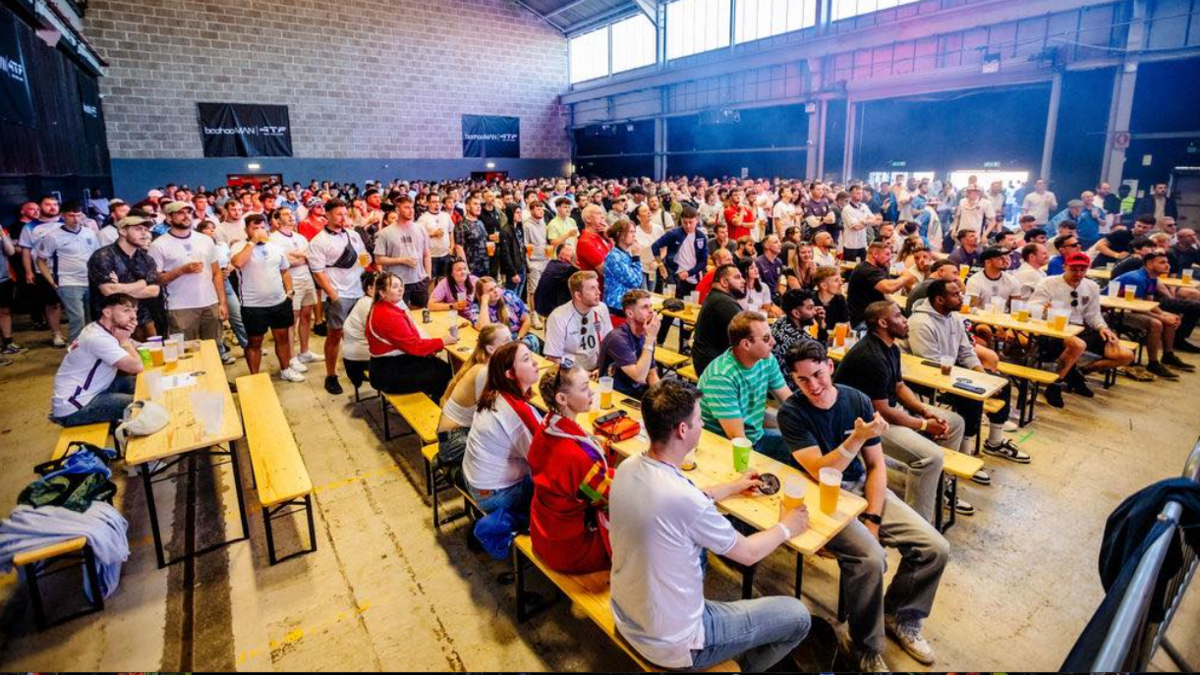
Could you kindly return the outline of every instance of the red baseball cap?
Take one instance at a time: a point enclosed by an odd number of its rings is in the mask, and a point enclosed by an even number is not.
[[[1069,255],[1065,260],[1065,266],[1070,267],[1079,266],[1090,267],[1091,263],[1091,260],[1089,256],[1080,252]]]

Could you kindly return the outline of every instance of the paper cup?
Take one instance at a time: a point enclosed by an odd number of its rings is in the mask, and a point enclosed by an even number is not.
[[[732,455],[734,472],[743,473],[749,469],[750,455],[752,448],[752,443],[747,439],[743,437],[739,437],[732,440]]]

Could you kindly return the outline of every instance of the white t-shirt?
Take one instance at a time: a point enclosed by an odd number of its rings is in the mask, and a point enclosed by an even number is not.
[[[100,247],[96,234],[88,228],[82,226],[74,233],[64,227],[57,227],[48,230],[38,243],[38,253],[36,257],[47,261],[58,286],[81,286],[86,288],[89,284],[87,263],[93,252]]]
[[[428,239],[431,256],[435,258],[449,256],[454,226],[450,215],[442,211],[435,215],[426,211],[416,222],[425,230]],[[443,234],[439,237],[433,236],[439,229]]]
[[[766,283],[762,281],[761,286],[761,290],[756,291],[751,284],[747,283],[745,297],[738,302],[744,310],[749,311],[760,312],[765,305],[772,304],[772,298],[770,289]]]
[[[66,355],[55,375],[51,414],[56,417],[64,417],[74,413],[86,406],[97,395],[108,389],[118,374],[116,363],[131,355],[122,347],[115,336],[98,323],[93,322],[84,327],[78,338],[68,347]]]
[[[612,546],[611,601],[616,627],[643,657],[657,665],[675,669],[692,666],[691,650],[702,649],[706,640],[702,619],[704,608],[704,572],[700,559],[706,549],[720,556],[729,552],[737,542],[737,533],[717,509],[712,500],[673,467],[641,454],[627,459],[617,468],[610,492],[610,537]]]
[[[602,303],[581,315],[576,310],[572,302],[567,302],[554,310],[547,319],[544,356],[568,359],[574,364],[590,371],[598,367],[600,345],[605,336],[613,329],[607,307]]]
[[[151,242],[148,252],[160,274],[193,262],[205,263],[205,269],[198,273],[181,275],[166,286],[167,310],[181,310],[211,307],[219,301],[214,285],[211,264],[218,261],[216,246],[211,238],[191,230],[187,236],[180,238],[170,231]]]
[[[857,207],[849,202],[842,210],[844,229],[840,242],[844,248],[853,249],[864,249],[868,247],[867,227],[856,231],[852,226],[868,221],[874,217],[866,203],[860,203]]]
[[[644,273],[653,275],[656,266],[655,257],[651,249],[652,244],[660,238],[664,233],[663,229],[652,221],[650,226],[651,232],[645,232],[640,225],[635,225],[635,240],[640,250],[639,255]]]
[[[1045,272],[1034,267],[1026,261],[1013,273],[1020,285],[1022,299],[1028,300],[1039,283],[1047,276]]]
[[[819,267],[838,267],[839,263],[835,251],[831,250],[827,254],[822,252],[819,248],[813,247],[813,251],[814,263]]]
[[[17,245],[31,251],[31,258],[37,260],[40,256],[38,250],[40,242],[48,233],[61,227],[63,223],[57,221],[39,222],[35,225],[33,223],[27,224],[21,231],[18,237]]]
[[[526,457],[532,441],[532,435],[505,398],[499,395],[495,403],[495,410],[476,411],[468,436],[463,462],[463,472],[468,484],[476,490],[501,490],[515,485],[531,472]],[[533,410],[534,415],[540,420],[538,412]]]
[[[110,245],[116,242],[119,238],[119,229],[115,226],[107,226],[100,229],[98,235],[99,243],[101,247]]]
[[[774,225],[777,233],[781,234],[785,233],[787,227],[794,225],[793,219],[796,211],[795,205],[781,200],[775,204],[772,213],[775,222]]]
[[[214,233],[215,240],[231,247],[237,243],[247,241],[248,237],[245,231],[244,217],[237,220],[217,223]]]
[[[1034,217],[1037,225],[1045,225],[1049,220],[1051,210],[1057,207],[1057,200],[1055,194],[1048,191],[1043,194],[1039,194],[1036,191],[1027,193],[1023,201],[1023,208],[1030,215]]]
[[[371,358],[368,341],[365,334],[366,324],[373,302],[372,298],[364,295],[360,297],[352,310],[343,323],[343,331],[342,352],[344,360],[368,362]]]
[[[361,281],[363,269],[357,262],[350,268],[338,268],[333,266],[348,246],[352,246],[356,257],[367,250],[357,231],[345,230],[334,235],[326,228],[317,234],[309,244],[309,265],[313,273],[324,272],[340,298],[355,299],[363,296]]]
[[[309,242],[304,236],[294,232],[289,235],[277,230],[270,235],[269,242],[277,246],[286,253],[301,252],[307,254]],[[290,267],[290,271],[294,283],[300,281],[312,281],[311,271],[307,263],[301,263]]]
[[[240,291],[240,299],[243,307],[260,308],[274,307],[286,301],[287,297],[281,273],[290,267],[284,250],[269,242],[264,244],[254,245],[248,263],[239,270],[241,280]],[[234,257],[247,246],[251,245],[247,242],[239,242],[230,250]]]
[[[1002,272],[1000,277],[994,280],[987,277],[985,272],[981,270],[970,277],[965,288],[968,295],[980,298],[981,302],[985,308],[994,298],[1002,299],[1007,307],[1008,302],[1011,297],[1021,295],[1021,284],[1013,275],[1007,272]]]

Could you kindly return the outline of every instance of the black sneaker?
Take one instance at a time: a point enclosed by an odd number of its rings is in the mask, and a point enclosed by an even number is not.
[[[1187,363],[1178,358],[1173,352],[1168,352],[1163,354],[1161,361],[1164,365],[1170,366],[1173,368],[1187,372],[1193,372],[1196,370],[1195,366]]]
[[[340,384],[338,377],[336,375],[332,376],[327,376],[325,379],[325,390],[332,395],[340,395],[344,393],[343,389]]]
[[[1020,450],[1011,440],[1006,439],[998,444],[994,445],[989,442],[985,442],[983,446],[983,452],[1012,461],[1016,463],[1027,464],[1031,462],[1030,456],[1026,453]]]
[[[1147,366],[1146,370],[1156,376],[1170,380],[1176,380],[1180,379],[1178,375],[1170,370],[1159,361],[1152,361]]]
[[[1081,374],[1074,378],[1069,378],[1066,387],[1067,392],[1079,395],[1088,398],[1094,398],[1095,395],[1088,385],[1085,377]]]
[[[1194,354],[1200,354],[1200,347],[1197,347],[1186,340],[1176,338],[1174,346],[1175,351]]]
[[[1063,398],[1063,385],[1060,383],[1053,383],[1045,387],[1044,394],[1048,404],[1055,408],[1064,408],[1065,404]]]

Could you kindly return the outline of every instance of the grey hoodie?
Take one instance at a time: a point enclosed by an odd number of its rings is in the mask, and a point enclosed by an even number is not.
[[[956,360],[956,365],[972,369],[980,367],[981,363],[974,351],[972,341],[966,330],[962,316],[955,312],[945,317],[932,308],[928,299],[922,299],[915,304],[909,322],[909,335],[907,341],[902,345],[906,351],[924,359],[939,360],[943,356],[953,356]]]

